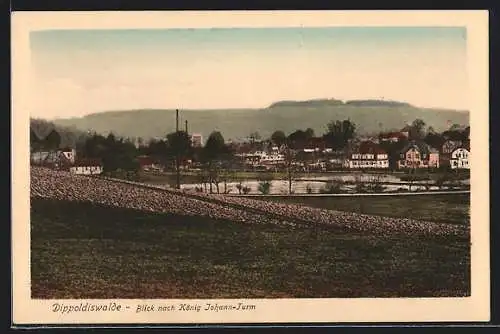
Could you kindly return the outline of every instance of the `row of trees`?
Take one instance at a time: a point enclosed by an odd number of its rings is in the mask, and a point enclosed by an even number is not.
[[[348,142],[355,137],[356,131],[356,125],[348,119],[341,121],[332,121],[327,124],[326,131],[322,136],[322,137],[329,146],[334,149],[341,149],[345,148]],[[315,137],[315,131],[311,128],[304,129],[306,130],[299,129],[291,133],[287,136],[283,131],[278,130],[273,133],[270,138],[271,142],[279,146],[286,144],[288,146],[292,149],[299,145],[306,143],[311,139]]]

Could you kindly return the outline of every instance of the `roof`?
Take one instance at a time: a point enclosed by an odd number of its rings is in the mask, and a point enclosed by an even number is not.
[[[73,149],[70,147],[65,147],[59,150],[62,152],[73,152]]]
[[[382,133],[378,136],[381,138],[406,138],[406,135],[401,132],[388,132],[386,133]]]
[[[401,132],[409,132],[411,130],[411,126],[409,125],[407,125],[401,129]]]
[[[75,167],[80,167],[97,166],[102,166],[102,162],[98,159],[77,159],[72,165]]]
[[[318,148],[319,149],[324,149],[328,147],[327,143],[325,139],[321,137],[313,137],[302,143],[303,142],[297,142],[292,145],[297,149],[314,149]]]
[[[453,151],[457,150],[458,149],[465,149],[470,152],[470,141],[465,141],[463,144],[458,146],[453,149]]]
[[[362,141],[358,146],[353,148],[351,152],[351,153],[368,154],[385,154],[388,153],[384,150],[377,144],[373,142],[369,141]]]
[[[155,161],[149,156],[144,155],[142,156],[138,156],[137,159],[140,165],[144,166],[145,165],[150,165],[154,164]]]
[[[422,141],[412,141],[406,145],[400,152],[402,153],[406,153],[409,149],[414,148],[415,148],[419,151],[424,154],[435,153],[439,153],[438,149],[433,148],[424,142]]]
[[[469,151],[470,151],[471,147],[470,146],[470,140],[466,140],[463,144],[463,147]]]

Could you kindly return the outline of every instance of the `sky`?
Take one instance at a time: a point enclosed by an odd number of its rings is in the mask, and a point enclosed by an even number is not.
[[[466,29],[458,27],[330,27],[326,28],[244,28],[125,30],[54,30],[38,31],[30,33],[31,63],[32,117],[55,118],[78,117],[102,111],[148,108],[185,109],[243,108],[263,108],[276,101],[324,98],[351,99],[380,99],[404,101],[422,107],[468,109],[467,91]]]

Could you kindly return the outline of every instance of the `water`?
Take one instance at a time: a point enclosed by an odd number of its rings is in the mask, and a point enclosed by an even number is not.
[[[308,193],[308,187],[313,191],[310,193],[322,193],[322,190],[327,183],[315,181],[294,181],[292,184],[292,191],[296,194],[304,194]],[[288,181],[276,180],[269,182],[271,183],[270,194],[288,194],[289,185]],[[250,180],[242,183],[242,185],[250,188],[249,194],[262,194],[259,190],[259,181],[255,180]],[[402,184],[398,185],[383,185],[384,189],[384,192],[393,191],[409,191],[409,186],[406,184]],[[427,188],[423,185],[412,184],[411,191],[439,190],[439,187],[435,186],[431,186]],[[236,186],[240,183],[232,182],[226,185],[229,194],[240,194]],[[196,187],[203,187],[203,185],[197,184],[183,184],[180,189],[195,191]],[[354,192],[355,185],[343,185],[342,190],[349,192]],[[222,182],[219,186],[220,193],[224,193],[224,185]],[[216,192],[216,187],[213,185],[213,191]],[[209,187],[207,184],[207,191],[209,191]]]

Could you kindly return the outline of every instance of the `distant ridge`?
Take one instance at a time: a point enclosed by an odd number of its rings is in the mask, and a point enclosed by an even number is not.
[[[290,100],[280,101],[274,103],[269,106],[269,108],[284,107],[305,107],[336,106],[340,106],[344,105],[348,106],[381,107],[407,107],[414,108],[414,106],[406,102],[387,100],[365,99],[367,100],[352,100],[344,101],[337,99],[332,98],[330,99],[315,99],[300,101],[294,101]]]
[[[386,100],[350,100],[346,102],[345,101],[345,105],[355,106],[378,107],[404,107],[415,108],[414,106],[410,104],[405,102]]]
[[[304,107],[311,106],[309,107],[330,106],[339,106],[344,104],[345,103],[341,100],[333,99],[334,98],[330,99],[316,99],[300,101],[294,101],[290,100],[280,101],[274,103],[269,106],[269,108],[284,107]]]
[[[447,130],[452,124],[469,125],[469,111],[438,108],[421,108],[405,102],[372,99],[343,101],[332,98],[301,101],[279,101],[266,108],[258,108],[180,109],[181,123],[188,119],[190,132],[200,133],[206,138],[214,130],[221,132],[226,139],[239,140],[256,131],[263,137],[268,137],[276,130],[281,130],[288,134],[298,129],[312,128],[319,135],[325,132],[327,123],[334,120],[351,119],[356,125],[358,133],[362,134],[396,130],[400,129],[416,119],[422,119],[427,126],[431,126],[437,131]],[[52,120],[57,125],[74,127],[82,131],[90,130],[105,134],[111,132],[120,136],[150,138],[164,137],[167,133],[175,130],[175,108],[170,109],[151,109],[119,110],[96,113],[82,117]]]

